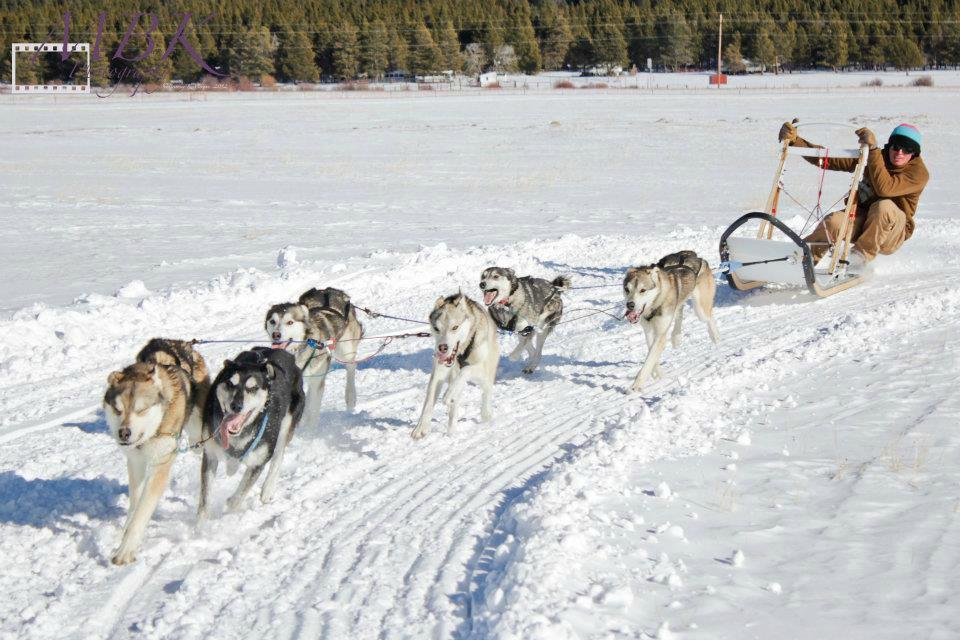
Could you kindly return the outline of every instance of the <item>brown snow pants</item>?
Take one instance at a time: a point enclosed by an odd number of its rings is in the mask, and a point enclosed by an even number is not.
[[[905,241],[906,225],[906,214],[896,206],[892,200],[882,199],[873,203],[866,212],[862,214],[862,207],[858,207],[851,238],[857,248],[864,256],[867,261],[873,260],[877,254],[889,255],[897,251]],[[839,211],[828,215],[811,234],[803,239],[809,243],[823,243],[810,245],[815,264],[827,251],[831,242],[835,240],[840,232],[845,212]]]

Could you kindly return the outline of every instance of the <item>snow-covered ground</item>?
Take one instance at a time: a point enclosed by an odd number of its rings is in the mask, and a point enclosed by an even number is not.
[[[955,615],[960,584],[957,356],[960,226],[951,152],[960,142],[954,123],[960,98],[946,90],[817,91],[802,93],[475,95],[444,98],[263,95],[186,102],[170,97],[0,101],[0,309],[0,530],[0,637],[636,638],[952,638],[960,634]],[[342,370],[332,374],[321,423],[301,426],[287,455],[276,501],[232,515],[219,512],[237,477],[218,481],[213,521],[195,529],[199,457],[182,455],[136,564],[120,569],[108,564],[126,509],[126,469],[98,408],[108,371],[127,363],[149,336],[260,339],[263,311],[311,286],[341,286],[360,304],[402,317],[424,318],[438,294],[475,291],[480,270],[496,263],[535,275],[572,274],[579,285],[614,284],[568,294],[567,318],[620,305],[618,282],[626,268],[681,248],[695,249],[715,264],[718,235],[739,213],[762,206],[774,167],[778,123],[796,114],[802,121],[871,126],[881,137],[902,120],[920,125],[933,180],[922,200],[916,234],[895,256],[879,259],[868,282],[824,301],[792,289],[741,294],[718,288],[719,346],[689,313],[682,346],[666,352],[663,378],[638,395],[624,394],[645,352],[641,331],[600,314],[562,325],[548,342],[542,368],[530,378],[505,359],[500,367],[491,425],[477,422],[479,392],[468,393],[463,422],[450,435],[438,424],[425,441],[411,441],[432,361],[429,340],[398,341],[358,371],[358,411],[344,411]],[[788,187],[802,199],[816,198],[816,173],[798,165],[788,172]],[[812,126],[802,134],[847,147],[854,136],[840,127]],[[363,318],[369,335],[409,328],[402,321]],[[213,369],[240,345],[202,346]]]

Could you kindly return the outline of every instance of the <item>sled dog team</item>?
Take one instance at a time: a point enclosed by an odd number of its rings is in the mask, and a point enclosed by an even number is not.
[[[120,543],[110,560],[119,565],[132,562],[166,485],[183,436],[192,448],[202,449],[198,521],[208,516],[210,490],[222,461],[231,476],[243,465],[242,479],[227,503],[227,510],[236,510],[269,464],[259,497],[266,504],[274,495],[285,449],[302,419],[314,425],[318,420],[325,379],[335,358],[346,367],[345,405],[352,411],[356,402],[355,375],[358,345],[364,331],[348,295],[339,289],[306,290],[295,303],[276,304],[267,311],[264,327],[273,346],[251,348],[226,361],[211,384],[205,360],[189,341],[154,338],[147,343],[130,366],[110,374],[103,405],[110,432],[126,456],[129,479],[129,510]],[[434,406],[444,385],[449,430],[458,422],[460,394],[471,381],[482,389],[481,420],[486,421],[492,417],[491,397],[499,359],[498,328],[519,334],[519,344],[508,357],[518,361],[526,350],[528,357],[522,372],[533,373],[540,361],[545,341],[563,317],[562,292],[571,288],[570,278],[562,276],[550,281],[529,276],[517,277],[511,268],[491,267],[481,274],[482,305],[461,293],[438,298],[428,319],[435,346],[432,370],[421,415],[411,435],[418,440],[429,434]],[[650,265],[627,269],[623,284],[627,320],[644,328],[648,354],[630,389],[637,392],[652,378],[661,377],[659,361],[669,333],[674,347],[679,346],[683,307],[688,298],[715,343],[720,338],[712,315],[715,285],[708,263],[691,251],[680,251]]]

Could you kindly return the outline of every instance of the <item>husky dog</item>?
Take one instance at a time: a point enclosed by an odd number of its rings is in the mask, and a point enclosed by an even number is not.
[[[318,289],[312,288],[301,295],[297,303],[285,303],[274,305],[266,314],[265,329],[276,347],[286,349],[295,355],[297,364],[301,369],[308,385],[307,402],[304,421],[311,425],[317,422],[326,378],[334,358],[344,363],[346,370],[346,383],[345,398],[347,409],[353,412],[356,402],[355,376],[356,368],[356,357],[363,330],[349,297],[345,292],[334,288]],[[318,343],[334,340],[333,347],[321,347],[314,349],[301,341],[313,339]]]
[[[204,408],[202,430],[204,447],[201,468],[201,488],[197,518],[202,522],[208,514],[209,494],[220,460],[227,459],[229,474],[233,473],[241,461],[246,467],[242,480],[227,504],[229,510],[236,510],[257,480],[268,461],[271,465],[260,494],[261,502],[268,503],[274,494],[284,452],[302,415],[305,403],[301,373],[292,355],[282,350],[265,347],[257,347],[239,354],[234,360],[225,360],[223,368],[214,380]]]
[[[129,481],[129,509],[120,544],[111,557],[113,564],[121,565],[133,562],[148,524],[167,485],[171,468],[176,456],[179,436],[185,429],[191,442],[198,442],[200,434],[200,413],[208,391],[210,382],[204,359],[189,342],[152,338],[136,357],[136,362],[122,370],[111,373],[108,378],[108,387],[103,400],[105,418],[111,433],[126,456]]]
[[[571,288],[571,279],[564,275],[550,281],[529,276],[517,277],[511,268],[492,267],[482,271],[480,287],[484,295],[484,302],[498,327],[510,331],[517,331],[520,335],[518,345],[508,357],[513,361],[518,360],[526,349],[529,357],[523,372],[529,374],[535,370],[540,361],[544,343],[562,317],[563,303],[560,293]],[[537,335],[535,346],[532,339],[535,331]]]
[[[492,417],[491,406],[491,394],[499,358],[499,350],[494,322],[478,303],[459,293],[445,297],[438,298],[429,319],[436,349],[433,367],[420,419],[412,434],[413,439],[420,439],[428,434],[434,406],[441,386],[445,381],[448,385],[444,398],[448,408],[448,431],[452,430],[457,421],[459,397],[468,382],[476,382],[482,389],[481,419],[486,422]]]
[[[713,316],[713,304],[715,292],[715,282],[708,264],[692,251],[682,251],[663,257],[658,264],[628,269],[623,284],[626,306],[626,319],[633,324],[639,321],[644,331],[648,347],[648,354],[631,388],[632,391],[639,391],[652,375],[658,379],[661,375],[659,361],[672,323],[672,343],[675,348],[680,345],[683,306],[687,299],[691,299],[698,318],[707,324],[708,332],[714,344],[720,339]]]

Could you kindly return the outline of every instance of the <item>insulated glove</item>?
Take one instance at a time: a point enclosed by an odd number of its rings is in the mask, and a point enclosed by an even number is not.
[[[870,129],[863,127],[855,131],[855,133],[858,137],[859,144],[863,145],[867,145],[869,149],[877,148],[877,140],[875,134]]]
[[[778,134],[778,140],[781,142],[786,141],[792,146],[796,141],[798,136],[796,127],[790,122],[784,122]]]

